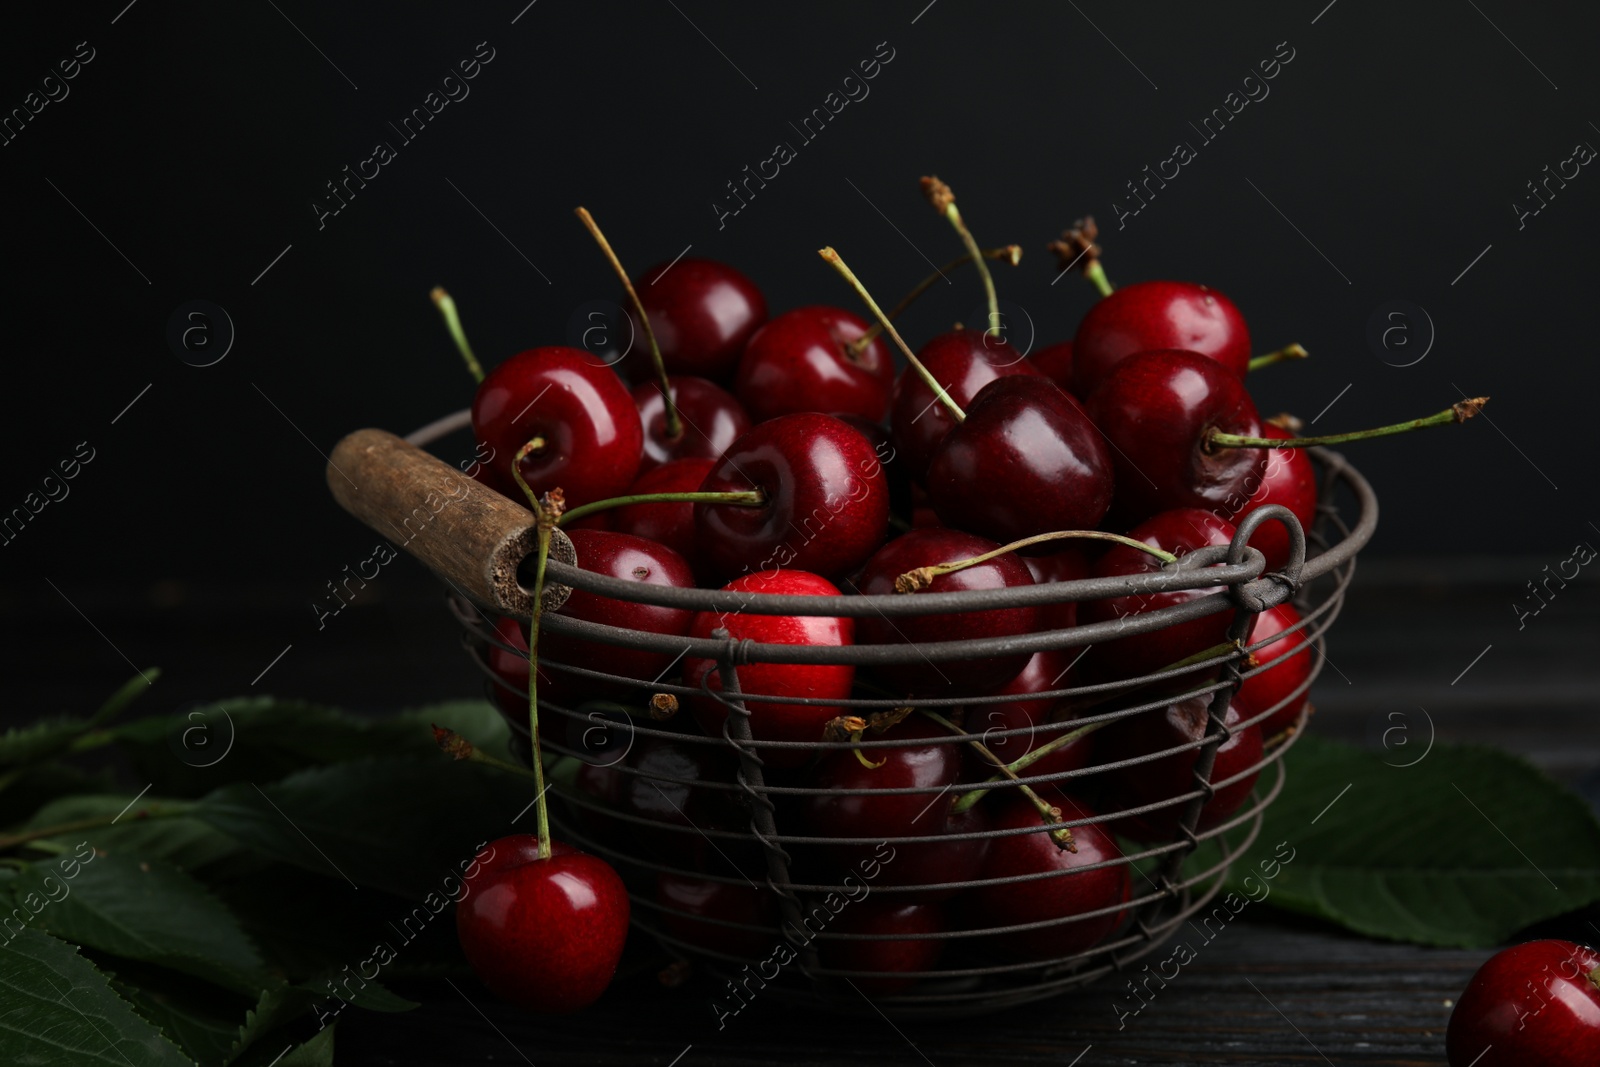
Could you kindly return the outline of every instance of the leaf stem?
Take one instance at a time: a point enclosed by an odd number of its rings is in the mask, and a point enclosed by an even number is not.
[[[621,282],[645,333],[657,379],[657,385],[664,403],[667,438],[674,441],[681,437],[683,431],[680,416],[672,393],[670,380],[649,318],[629,277],[608,241],[587,209],[579,205],[574,211],[596,242]]]
[[[908,363],[946,407],[957,422],[965,421],[965,413],[916,356],[862,283],[832,247],[821,248],[818,254],[841,275],[868,307],[907,359]]]
[[[0,851],[41,839],[84,830],[108,827],[124,818],[136,821],[147,819],[173,817],[187,814],[192,808],[191,804],[174,801],[151,802],[138,809],[113,816],[99,816],[82,819],[13,834],[0,836]]]
[[[613,508],[637,504],[660,503],[727,503],[745,506],[763,506],[767,503],[765,491],[757,489],[745,491],[708,492],[692,491],[626,495],[589,503],[564,512],[558,521],[558,525],[563,527],[590,515]]]
[[[897,577],[894,587],[897,593],[912,593],[928,587],[937,577],[956,572],[1032,545],[1063,539],[1094,539],[1112,541],[1145,552],[1168,564],[1177,562],[1178,557],[1157,547],[1127,536],[1098,530],[1077,530],[1044,533],[1019,540],[971,558],[913,569]]]
[[[469,371],[477,382],[481,383],[484,379],[485,375],[465,335],[455,302],[443,287],[435,287],[430,294],[444,321],[447,329],[455,343]]]
[[[1229,434],[1212,429],[1205,438],[1205,449],[1246,447],[1263,448],[1298,448],[1339,444],[1402,433],[1428,427],[1464,422],[1478,414],[1488,401],[1489,397],[1478,397],[1461,401],[1442,411],[1426,417],[1366,430],[1340,434],[1285,439],[1254,437]]]

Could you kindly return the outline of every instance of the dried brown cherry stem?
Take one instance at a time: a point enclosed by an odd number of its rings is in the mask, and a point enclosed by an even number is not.
[[[533,776],[532,770],[491,756],[483,752],[469,740],[455,731],[432,724],[432,729],[435,742],[441,751],[458,761],[468,761],[480,763],[505,771],[525,776]]]
[[[1298,448],[1339,444],[1408,432],[1423,428],[1464,422],[1478,414],[1488,401],[1490,397],[1476,397],[1457,402],[1449,408],[1430,416],[1362,431],[1312,437],[1285,439],[1253,437],[1223,433],[1213,428],[1204,439],[1204,448],[1208,452],[1217,448]]]
[[[928,587],[937,577],[959,571],[995,558],[1036,544],[1065,539],[1092,539],[1112,541],[1145,552],[1168,564],[1177,562],[1178,557],[1145,542],[1122,535],[1096,530],[1060,531],[1030,536],[971,558],[913,569],[897,577],[895,583],[896,593],[913,593]]]
[[[886,313],[890,320],[896,319],[938,280],[945,278],[947,272],[972,260],[972,255],[966,254],[943,265],[920,281],[901,301]],[[1019,265],[1022,252],[1021,247],[1014,244],[1002,247],[982,250],[982,256],[987,259],[1002,260],[1013,266]],[[863,335],[845,346],[849,355],[857,356],[883,332],[883,324],[874,322]]]
[[[1061,238],[1047,245],[1047,250],[1057,253],[1059,269],[1064,272],[1075,267],[1095,286],[1102,298],[1110,295],[1114,290],[1101,265],[1100,259],[1103,249],[1097,244],[1098,228],[1092,215],[1077,219],[1067,230],[1062,232]]]
[[[1047,802],[1030,786],[1018,783],[1017,787],[1036,809],[1045,824],[1053,826],[1048,835],[1060,849],[1071,852],[1077,852],[1070,828],[1059,824],[1063,821],[1061,809]],[[993,765],[1004,776],[1015,782],[1018,776],[1011,772],[1006,764],[980,741],[973,740],[968,742],[969,746]],[[956,734],[963,734],[967,732],[964,728],[956,725],[940,714],[923,709],[918,709],[923,715]]]

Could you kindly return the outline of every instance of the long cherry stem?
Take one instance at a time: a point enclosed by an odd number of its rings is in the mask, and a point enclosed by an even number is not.
[[[764,506],[767,502],[766,493],[760,489],[745,491],[711,492],[693,491],[640,494],[610,498],[583,505],[563,513],[557,525],[564,526],[598,512],[617,507],[639,504],[660,503],[725,503],[746,506]]]
[[[668,440],[676,440],[682,435],[682,423],[672,394],[670,381],[648,316],[629,277],[608,241],[587,209],[579,205],[574,211],[597,243],[623,285],[646,336],[657,377],[657,384],[663,398]]]
[[[924,177],[919,180],[922,191],[932,204],[952,225],[967,249],[968,255],[977,269],[984,288],[989,312],[988,334],[1001,337],[1001,323],[995,286],[978,244],[965,223],[957,206],[954,194],[948,185],[935,177]]]
[[[1308,358],[1310,354],[1304,347],[1297,343],[1293,343],[1279,349],[1253,358],[1248,363],[1248,371],[1254,371],[1281,362],[1293,360],[1302,360]]]
[[[435,287],[430,294],[443,319],[447,329],[455,343],[469,371],[477,382],[481,383],[485,375],[465,335],[455,302],[443,287]]]
[[[1025,770],[1040,760],[1107,725],[1111,720],[1100,720],[1063,733],[1046,744],[1034,749],[1005,767],[1004,772],[991,777],[986,785],[975,788],[957,798],[951,809],[952,814],[960,814],[975,806],[994,786],[1008,779],[1014,780]]]
[[[913,593],[928,587],[937,577],[956,572],[1032,545],[1066,539],[1093,539],[1110,541],[1130,547],[1154,556],[1164,563],[1176,563],[1178,557],[1157,547],[1127,536],[1098,530],[1074,530],[1053,532],[1030,536],[971,558],[913,569],[897,577],[894,587],[897,593]]]
[[[536,439],[524,445],[513,459],[512,468],[514,478],[527,497],[536,516],[537,553],[530,628],[528,641],[529,680],[528,684],[531,763],[535,779],[538,846],[538,859],[548,859],[551,855],[551,843],[540,740],[537,691],[538,651],[546,571],[552,533],[564,508],[564,495],[559,488],[553,489],[541,500],[528,485],[521,472],[521,462],[535,447]]]
[[[1060,849],[1076,853],[1070,828],[1059,825],[1062,821],[1062,809],[1047,802],[1031,786],[1020,784],[1016,786],[1037,810],[1045,824],[1055,826],[1050,832],[1051,838]],[[1006,764],[981,742],[974,739],[967,744],[991,764],[1004,776],[1014,781],[1017,777]],[[923,709],[919,709],[923,715],[956,734],[967,733],[965,729],[956,725],[942,715]]]
[[[862,283],[832,247],[821,248],[818,254],[841,275],[868,307],[907,359],[909,364],[945,406],[957,422],[965,421],[965,413],[945,389],[915,355]]]
[[[1449,408],[1430,416],[1367,430],[1341,434],[1286,439],[1251,437],[1225,433],[1212,429],[1205,439],[1205,449],[1250,447],[1257,448],[1299,448],[1339,444],[1402,433],[1422,428],[1464,422],[1478,414],[1488,401],[1489,397],[1478,397],[1461,401]]]
[[[972,260],[971,254],[966,254],[946,263],[924,278],[893,307],[886,314],[890,320],[896,319],[927,291],[936,282],[946,277],[946,272]],[[1021,247],[1013,244],[999,248],[985,249],[982,253],[984,258],[1004,261],[1013,266],[1019,265],[1022,252]],[[863,335],[845,346],[851,356],[859,356],[883,331],[882,323],[873,323]]]

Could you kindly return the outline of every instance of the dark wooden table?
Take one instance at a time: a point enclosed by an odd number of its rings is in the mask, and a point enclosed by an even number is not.
[[[663,989],[650,969],[619,983],[598,1005],[570,1019],[537,1019],[499,1004],[472,981],[405,987],[424,1007],[405,1015],[348,1014],[341,1023],[339,1063],[355,1064],[740,1064],[930,1063],[936,1067],[1021,1062],[1087,1067],[1102,1064],[1441,1064],[1450,1003],[1489,951],[1444,951],[1368,941],[1262,909],[1247,912],[1120,1030],[1111,982],[1056,1000],[982,1019],[893,1025],[878,1016],[850,1017],[760,1000],[719,1031],[705,982]],[[1437,565],[1421,562],[1363,563],[1329,647],[1331,664],[1315,690],[1317,732],[1377,747],[1397,711],[1407,714],[1419,744],[1430,730],[1441,740],[1490,743],[1521,753],[1596,802],[1600,800],[1600,730],[1593,721],[1600,685],[1600,583],[1584,577],[1522,631],[1510,604],[1543,560]],[[380,587],[320,631],[305,604],[261,588],[112,590],[79,606],[134,659],[168,671],[151,701],[168,710],[193,700],[241,692],[286,645],[293,646],[253,689],[377,710],[472,693],[475,685],[435,587],[413,573]],[[43,601],[5,604],[4,615],[31,621],[12,630],[21,662],[57,662],[63,640],[76,641],[83,654],[70,673],[17,672],[11,684],[18,714],[91,707],[126,676],[126,667],[75,614]],[[1595,939],[1600,911],[1556,920],[1538,933]]]

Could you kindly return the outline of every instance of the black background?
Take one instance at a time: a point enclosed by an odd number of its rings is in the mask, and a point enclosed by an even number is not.
[[[0,107],[11,109],[85,39],[96,57],[0,156],[9,278],[1,509],[16,507],[83,440],[96,458],[1,554],[5,618],[34,626],[11,654],[46,655],[62,686],[125,677],[127,667],[61,601],[68,600],[132,661],[239,654],[239,687],[284,644],[316,636],[311,601],[376,541],[328,497],[322,457],[344,432],[370,424],[403,432],[470,403],[471,387],[426,295],[447,284],[486,363],[536,344],[568,341],[573,310],[618,289],[570,209],[590,206],[635,274],[684,250],[736,263],[760,281],[773,307],[854,300],[813,251],[831,242],[886,302],[960,247],[915,189],[924,172],[948,179],[983,244],[1022,243],[1023,266],[998,275],[1003,299],[1026,310],[1043,344],[1069,335],[1094,293],[1076,276],[1060,280],[1043,245],[1078,214],[1098,216],[1112,280],[1172,277],[1207,281],[1246,311],[1258,351],[1299,340],[1314,358],[1251,378],[1261,409],[1321,417],[1315,429],[1343,429],[1435,412],[1468,393],[1493,395],[1487,420],[1349,449],[1377,487],[1385,514],[1369,556],[1504,583],[1506,602],[1581,539],[1600,540],[1588,431],[1598,379],[1591,328],[1600,179],[1589,166],[1520,230],[1512,203],[1541,170],[1600,140],[1591,52],[1600,16],[1578,5],[1309,3],[1208,5],[982,4],[949,0],[864,4],[565,3],[324,5],[114,2],[8,13],[0,50]],[[197,297],[226,307],[238,332],[231,353],[214,367],[186,366],[164,338],[171,311]],[[1395,298],[1425,307],[1438,336],[1419,364],[1394,367],[1367,343],[1368,318]],[[411,145],[390,128],[484,41],[495,58]],[[801,144],[792,128],[884,41],[895,57],[811,144]],[[1191,129],[1283,43],[1295,58],[1209,145]],[[981,306],[976,280],[957,274],[905,320],[914,343]],[[1199,156],[1119,231],[1112,200],[1184,140]],[[321,230],[311,202],[383,140],[399,155]],[[799,156],[722,229],[711,202],[784,140]],[[418,564],[394,563],[365,595],[376,605],[437,595]],[[435,641],[383,620],[337,640]],[[262,606],[281,608],[303,623],[252,636]],[[289,674],[294,689],[343,692],[339,680]],[[204,627],[163,632],[162,620],[187,610]],[[457,459],[471,444],[457,436],[442,451]]]

